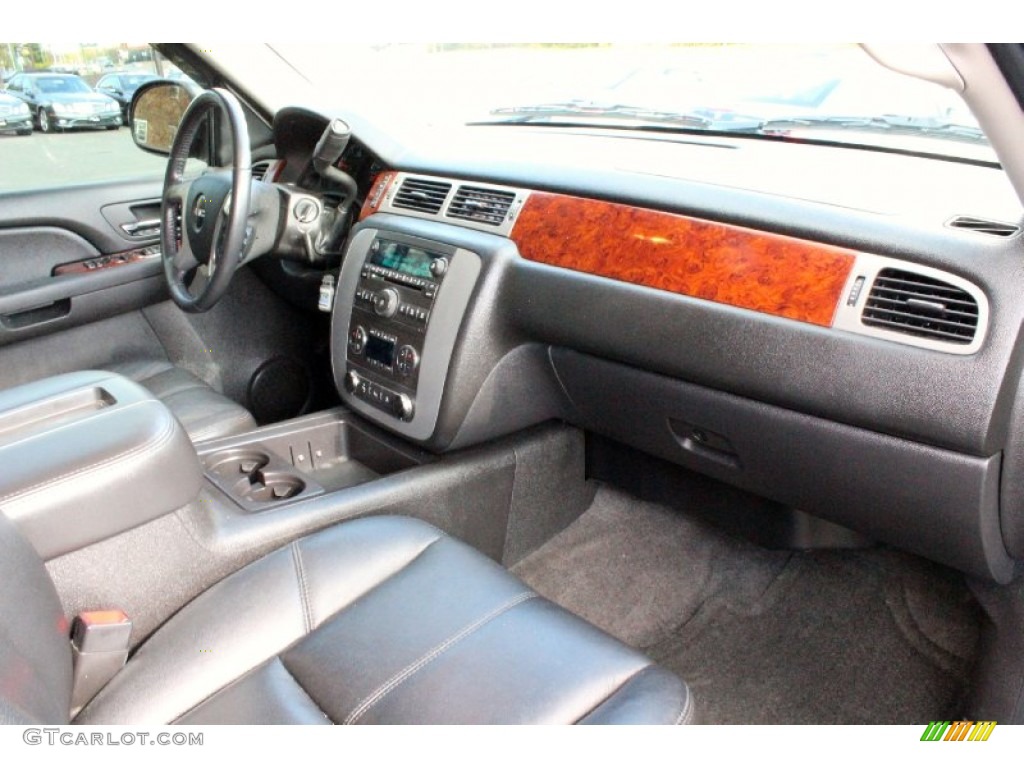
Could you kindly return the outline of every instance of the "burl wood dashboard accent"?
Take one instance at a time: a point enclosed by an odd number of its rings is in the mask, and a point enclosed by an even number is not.
[[[626,205],[562,195],[535,192],[530,195],[510,235],[523,257],[534,261],[823,326],[830,326],[855,259],[855,251],[775,234]]]
[[[371,187],[371,191],[367,196],[360,213],[360,220],[364,219],[373,214],[376,213],[384,199],[389,188],[396,175],[394,172],[384,172],[377,175]]]

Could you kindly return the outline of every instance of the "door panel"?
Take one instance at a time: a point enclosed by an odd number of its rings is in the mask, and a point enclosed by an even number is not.
[[[134,223],[150,221],[159,210],[160,180],[117,182],[66,187],[60,189],[7,192],[0,196],[0,367],[7,372],[2,378],[6,386],[38,378],[39,372],[101,367],[112,358],[111,338],[105,333],[75,334],[74,355],[66,348],[61,352],[62,360],[25,366],[25,359],[14,360],[7,350],[25,340],[61,335],[74,328],[125,314],[127,324],[146,324],[138,310],[167,298],[156,240],[158,230],[132,231]],[[59,338],[47,353],[67,347]],[[164,356],[159,344],[146,352]],[[139,332],[153,335],[148,326]]]

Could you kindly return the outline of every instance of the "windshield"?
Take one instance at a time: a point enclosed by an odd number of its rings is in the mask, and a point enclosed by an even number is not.
[[[124,89],[134,89],[143,83],[156,79],[156,75],[144,74],[132,75],[121,75],[121,84]]]
[[[41,77],[35,79],[35,83],[39,91],[43,93],[90,93],[92,90],[84,81],[77,77],[69,76],[71,77]]]
[[[610,129],[724,133],[756,137],[870,146],[995,162],[995,157],[973,117],[955,91],[886,70],[856,45],[704,44],[385,44],[349,51],[337,46],[271,44],[274,54],[283,58],[332,104],[403,128],[459,124],[593,126]],[[359,61],[357,77],[342,77],[338,61]],[[289,103],[283,92],[277,107]]]

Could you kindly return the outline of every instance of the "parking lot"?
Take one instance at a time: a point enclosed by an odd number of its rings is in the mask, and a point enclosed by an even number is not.
[[[0,191],[41,187],[53,188],[71,184],[143,176],[160,177],[165,169],[165,159],[144,152],[135,147],[128,129],[122,128],[116,131],[75,130],[64,133],[43,134],[36,130],[31,136],[22,137],[10,134],[0,134]]]

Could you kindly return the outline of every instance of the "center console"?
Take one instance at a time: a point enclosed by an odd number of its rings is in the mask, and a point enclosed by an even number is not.
[[[115,374],[99,371],[83,371],[52,377],[0,392],[0,508],[45,559],[50,559],[122,533],[168,513],[191,501],[200,489],[202,476],[193,446],[179,422],[161,402],[136,383]]]
[[[357,232],[350,243],[339,280],[332,330],[335,381],[349,408],[399,434],[418,440],[428,439],[436,426],[445,382],[462,319],[482,267],[479,255],[449,244],[397,232],[367,228]]]

